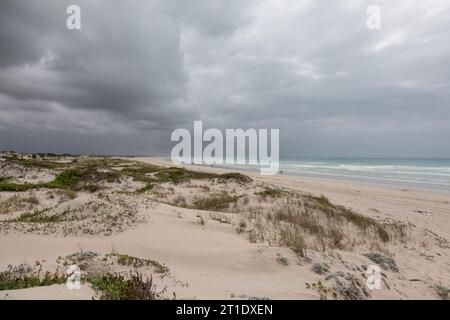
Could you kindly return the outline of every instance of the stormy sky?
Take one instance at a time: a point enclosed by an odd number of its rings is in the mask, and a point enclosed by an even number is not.
[[[280,152],[283,157],[450,157],[450,2],[446,0],[370,0],[188,0],[151,0],[147,1],[103,0],[70,1],[54,0],[0,0],[0,149],[35,152],[110,154],[168,155],[171,147],[170,134],[176,128],[192,129],[194,120],[203,120],[205,128],[280,128]],[[68,30],[66,9],[71,3],[81,7],[81,30]],[[369,30],[366,26],[368,5],[378,5],[381,10],[381,30]]]

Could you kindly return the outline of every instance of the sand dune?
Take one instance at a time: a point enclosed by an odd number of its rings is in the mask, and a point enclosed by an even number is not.
[[[114,200],[131,203],[139,219],[106,235],[96,234],[63,233],[56,227],[50,231],[46,229],[27,232],[20,229],[5,229],[0,235],[0,270],[5,270],[9,265],[32,264],[38,261],[47,268],[52,270],[58,267],[57,259],[76,252],[94,252],[100,255],[117,252],[145,259],[153,259],[167,266],[170,271],[164,275],[153,274],[158,288],[166,288],[166,296],[181,299],[250,299],[254,298],[283,299],[320,299],[321,293],[309,286],[320,281],[330,286],[346,279],[357,284],[354,288],[365,286],[364,267],[374,263],[363,254],[370,250],[365,244],[357,245],[353,249],[337,248],[324,251],[308,249],[306,257],[301,258],[292,250],[275,243],[260,241],[251,241],[243,234],[236,232],[239,212],[225,209],[222,216],[231,222],[222,223],[207,211],[172,205],[170,196],[161,201],[153,194],[144,193],[139,195],[125,193],[117,196]],[[410,226],[408,239],[386,244],[383,248],[396,262],[400,271],[383,270],[383,283],[380,290],[369,291],[364,298],[377,299],[440,299],[435,286],[450,287],[450,259],[447,238],[450,228],[450,194],[437,193],[386,186],[333,181],[291,176],[263,176],[246,172],[254,181],[254,189],[246,189],[249,194],[254,194],[260,184],[280,187],[320,196],[325,195],[332,203],[350,208],[357,212],[380,221],[394,221]],[[0,299],[92,299],[93,291],[86,283],[81,291],[67,289],[61,284],[44,287],[1,291]],[[162,184],[158,196],[164,191],[170,190],[175,195],[182,194],[187,202],[197,196],[197,188],[206,186],[190,183],[178,185]],[[219,168],[187,166],[188,170],[221,173],[229,171]],[[133,160],[164,166],[173,165],[163,160],[154,158],[138,158]],[[226,183],[217,187],[240,191],[239,185]],[[328,270],[322,274],[313,268],[317,264],[326,265]],[[140,197],[146,197],[145,205],[139,201]]]

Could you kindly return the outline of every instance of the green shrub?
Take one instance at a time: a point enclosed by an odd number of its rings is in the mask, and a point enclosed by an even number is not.
[[[96,290],[99,299],[104,300],[154,300],[162,298],[163,291],[157,293],[156,286],[153,282],[152,277],[148,278],[139,273],[129,273],[127,276],[117,273],[102,274],[94,276],[88,280],[91,284],[93,289]]]
[[[42,277],[39,272],[39,271],[31,273],[25,273],[18,270],[18,267],[9,266],[8,270],[0,273],[0,291],[5,290],[9,290],[24,289],[34,287],[46,286],[54,284],[60,284],[65,282],[66,280],[63,276],[58,273],[54,273],[46,272]]]
[[[113,253],[108,255],[111,256],[117,257],[117,262],[122,265],[131,266],[138,268],[144,266],[151,266],[154,268],[155,272],[159,273],[164,274],[169,272],[169,268],[166,266],[162,264],[157,261],[149,259],[145,259],[139,258],[125,254]]]
[[[38,188],[44,186],[39,184],[38,185],[34,184],[29,184],[27,183],[23,184],[19,184],[7,182],[0,182],[0,192],[6,192],[4,191],[15,192],[24,192],[29,190]]]
[[[52,188],[69,189],[74,189],[77,184],[83,176],[83,171],[79,169],[66,169],[66,170],[57,175],[55,179],[51,182],[47,184],[47,186]]]
[[[37,223],[47,223],[56,222],[60,221],[60,217],[56,215],[48,216],[44,214],[50,210],[51,209],[47,208],[42,210],[33,212],[34,213],[24,213],[14,220],[16,222]]]

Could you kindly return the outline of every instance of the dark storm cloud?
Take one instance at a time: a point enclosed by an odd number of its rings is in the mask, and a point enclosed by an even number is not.
[[[444,137],[450,135],[450,114],[449,110],[450,72],[445,66],[450,64],[450,35],[444,32],[450,25],[448,18],[450,5],[444,1],[421,2],[417,1],[379,2],[382,12],[382,28],[378,31],[369,31],[366,27],[366,7],[377,2],[362,1],[263,1],[261,6],[257,8],[250,23],[223,43],[221,39],[200,40],[198,34],[190,33],[187,39],[191,64],[192,84],[198,91],[199,103],[207,109],[212,125],[223,122],[228,126],[280,127],[283,153],[292,156],[304,155],[336,156],[450,156],[450,143]]]
[[[18,100],[35,100],[56,102],[70,109],[105,110],[135,118],[148,114],[150,118],[156,121],[163,121],[154,110],[165,107],[176,110],[177,104],[185,98],[185,87],[187,76],[183,69],[183,60],[179,45],[179,31],[171,16],[161,11],[156,4],[137,2],[131,6],[124,2],[111,3],[112,9],[106,2],[90,1],[77,2],[82,9],[82,29],[78,31],[70,31],[65,28],[65,9],[72,2],[60,1],[41,1],[37,2],[11,1],[2,4],[1,14],[9,18],[1,18],[1,38],[8,49],[5,54],[5,60],[0,78],[0,92]],[[20,45],[16,47],[7,38],[12,36]],[[20,54],[27,45],[33,48]],[[18,3],[16,12],[12,3]],[[15,21],[11,25],[11,17]]]
[[[99,153],[156,153],[170,150],[170,131],[177,127],[191,127],[193,119],[204,120],[206,125],[223,128],[252,127],[280,128],[282,153],[286,155],[319,156],[347,155],[364,156],[450,156],[450,111],[450,68],[449,2],[445,1],[363,1],[257,0],[253,1],[195,0],[112,1],[2,0],[0,7],[0,149],[65,151]],[[382,28],[378,32],[366,29],[366,8],[371,4],[379,4],[382,10]],[[66,9],[70,3],[81,6],[82,30],[71,31],[65,27]]]

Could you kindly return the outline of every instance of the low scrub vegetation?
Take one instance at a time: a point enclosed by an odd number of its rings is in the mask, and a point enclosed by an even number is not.
[[[96,293],[95,299],[108,300],[149,300],[162,299],[166,289],[158,291],[152,277],[147,277],[140,273],[131,271],[126,273],[115,273],[101,271],[82,275],[81,283],[89,283]],[[6,271],[0,272],[0,291],[7,290],[27,289],[28,288],[48,286],[56,284],[65,284],[68,276],[58,271],[52,272],[42,272],[42,265],[37,263],[34,267],[27,264],[22,264],[14,267],[10,265]],[[128,257],[124,261],[129,262]],[[88,257],[89,260],[94,257]]]
[[[234,182],[242,184],[246,184],[252,182],[253,180],[249,177],[240,173],[236,173],[232,172],[230,173],[226,173],[218,175],[217,177],[220,183],[221,182]]]
[[[193,201],[191,208],[200,210],[215,211],[219,211],[228,208],[230,204],[235,202],[240,198],[237,196],[232,196],[224,192],[224,193],[212,195],[208,197],[198,199]]]
[[[284,196],[286,192],[281,189],[275,188],[266,187],[264,190],[256,193],[255,194],[260,197],[265,198],[269,197],[276,198]]]
[[[41,270],[33,271],[32,267],[25,264],[23,264],[18,266],[14,267],[10,265],[6,271],[0,273],[0,291],[5,290],[9,290],[24,289],[34,287],[46,286],[54,284],[60,284],[65,282],[67,279],[57,272],[53,273],[48,272],[48,271],[41,275]]]
[[[50,209],[51,208],[48,208],[30,213],[24,213],[16,219],[12,221],[16,222],[35,223],[47,223],[58,222],[62,219],[59,216],[55,215],[46,215],[46,214]]]
[[[158,292],[152,277],[146,277],[139,273],[130,272],[129,274],[125,275],[118,273],[114,273],[102,274],[94,276],[88,280],[97,294],[96,298],[103,300],[153,300],[162,299],[165,290]]]
[[[12,182],[10,177],[0,177],[0,191],[23,192],[34,189],[46,188],[53,189],[60,189],[78,191],[84,190],[92,193],[96,192],[102,188],[102,182],[120,182],[122,178],[131,178],[135,181],[144,182],[146,186],[136,191],[143,192],[153,189],[154,185],[168,182],[176,184],[193,180],[205,180],[218,179],[219,182],[235,182],[243,184],[253,181],[250,178],[239,173],[234,173],[218,174],[188,170],[183,168],[172,167],[168,168],[125,160],[108,158],[95,158],[81,159],[67,163],[54,162],[43,159],[22,159],[16,156],[9,156],[7,163],[28,168],[41,169],[43,168],[51,170],[57,174],[54,180],[46,183],[18,183]]]
[[[83,171],[79,169],[67,169],[61,173],[51,182],[46,185],[46,186],[50,188],[69,189],[74,189],[83,175],[85,175]]]
[[[159,181],[164,182],[171,182],[176,184],[192,180],[206,180],[217,179],[220,183],[233,182],[243,184],[251,182],[252,180],[251,178],[245,175],[238,173],[232,173],[218,174],[205,172],[195,171],[191,171],[183,168],[179,168],[171,167],[173,168],[162,169],[157,172],[155,176]]]
[[[157,261],[149,259],[144,259],[131,256],[124,254],[113,253],[108,256],[113,256],[117,258],[117,262],[122,265],[128,266],[132,266],[136,268],[138,268],[144,266],[151,266],[153,267],[155,272],[162,274],[165,274],[169,272],[169,268],[166,266],[162,264]]]
[[[30,210],[35,206],[39,205],[39,199],[34,195],[25,196],[21,196],[17,194],[15,194],[10,197],[0,201],[0,214],[7,214],[17,210]]]
[[[5,182],[0,182],[0,192],[23,192],[34,189],[37,189],[46,186],[43,184],[29,184],[31,183],[20,184],[9,182],[3,181]]]
[[[320,300],[327,300],[330,296],[335,299],[339,296],[338,295],[335,289],[327,286],[320,281],[316,282],[318,283],[315,282],[311,284],[307,283],[306,284],[306,288],[308,289],[315,290],[319,294]]]

